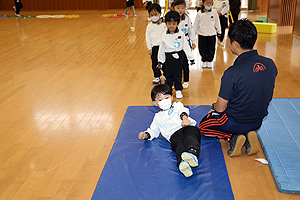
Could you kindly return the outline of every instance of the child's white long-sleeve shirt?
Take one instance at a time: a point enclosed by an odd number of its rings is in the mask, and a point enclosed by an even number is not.
[[[182,20],[181,20],[179,25],[178,26],[179,30],[180,30],[184,33],[187,38],[187,40],[190,39],[192,43],[192,44],[196,44],[196,38],[194,30],[192,24],[191,19],[186,15],[184,15]]]
[[[158,23],[152,22],[148,24],[146,30],[146,41],[148,50],[150,50],[155,46],[159,46],[160,44],[163,33],[165,33],[167,29],[165,23],[165,22]]]
[[[184,33],[177,28],[175,32],[176,33],[170,33],[167,31],[163,34],[161,42],[159,47],[158,56],[158,62],[161,63],[165,63],[165,59],[166,59],[165,53],[167,53],[178,52],[182,50],[184,51],[186,55],[188,60],[194,60],[194,57],[190,47]]]
[[[218,14],[216,10],[213,9],[205,13],[203,10],[198,11],[198,12],[195,19],[194,25],[194,29],[195,33],[204,36],[211,36],[216,35],[216,32],[220,34],[221,34],[221,29],[220,22]]]
[[[181,125],[182,121],[180,117],[180,115],[184,112],[188,114],[189,116],[189,109],[183,106],[184,105],[180,102],[174,102],[169,110],[161,111],[155,114],[154,118],[150,126],[145,132],[148,132],[151,136],[149,140],[151,140],[158,137],[160,133],[161,133],[163,137],[170,141],[171,136],[178,130],[183,127]],[[196,121],[189,117],[187,118],[191,121],[191,125],[194,126],[196,125]]]
[[[227,0],[214,0],[213,9],[214,9],[220,13],[220,14],[226,16],[224,17],[228,17],[229,9],[229,1]]]

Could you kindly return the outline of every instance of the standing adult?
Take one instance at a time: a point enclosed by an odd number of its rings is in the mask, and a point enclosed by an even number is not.
[[[244,145],[246,148],[246,153],[249,155],[257,153],[259,149],[255,130],[259,129],[262,123],[263,119],[268,113],[268,105],[272,98],[277,70],[276,66],[272,59],[258,55],[257,50],[253,50],[257,37],[257,31],[252,22],[246,19],[241,19],[232,24],[229,29],[228,36],[230,40],[229,46],[233,54],[238,56],[231,67],[226,70],[222,76],[220,90],[216,103],[212,104],[212,107],[208,114],[201,120],[199,127],[201,133],[206,136],[216,137],[230,140],[230,148],[228,151],[228,156],[236,156],[241,155],[241,150]]]
[[[238,17],[241,10],[241,1],[239,0],[229,0],[230,9],[232,16],[234,22],[238,20]],[[233,23],[231,17],[229,17],[230,23],[231,24]]]

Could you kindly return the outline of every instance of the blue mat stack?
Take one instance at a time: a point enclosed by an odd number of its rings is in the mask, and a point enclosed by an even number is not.
[[[176,165],[176,158],[175,154],[171,149],[170,143],[161,137],[150,141],[140,141],[137,137],[139,132],[145,130],[151,123],[155,113],[158,112],[158,108],[151,106],[130,106],[127,110],[117,136],[113,147],[103,170],[92,199],[112,199],[123,200],[121,199],[142,200],[153,199],[158,200],[185,199],[198,200],[202,199],[219,200],[229,200],[234,199],[220,143],[218,139],[202,137],[201,142],[201,150],[199,160],[199,166],[193,170],[194,174],[191,178],[186,178],[180,173]],[[186,106],[190,109],[191,115],[198,123],[211,107],[209,106]]]
[[[291,193],[296,193],[300,194],[300,99],[273,99],[269,108],[269,114],[264,121],[262,126],[258,132],[258,137],[260,141],[274,178],[277,187],[280,192]]]

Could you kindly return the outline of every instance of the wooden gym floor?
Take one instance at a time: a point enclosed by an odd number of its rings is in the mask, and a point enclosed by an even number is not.
[[[80,18],[68,19],[24,19],[8,18],[0,19],[0,112],[0,200],[17,199],[40,200],[75,199],[90,200],[112,146],[127,107],[135,105],[151,105],[150,93],[153,77],[145,41],[145,31],[147,23],[147,10],[137,10],[137,19],[129,18],[109,19],[101,15],[121,13],[125,10],[105,10],[101,11],[20,12],[25,15],[52,14],[79,14]],[[279,72],[276,82],[274,97],[300,98],[300,40],[292,34],[292,27],[278,27],[277,34],[259,34],[256,48],[260,54],[274,59]],[[228,157],[227,152],[229,145],[226,141],[221,141],[225,159],[233,191],[236,199],[271,199],[300,199],[300,195],[279,193],[274,183],[269,167],[253,160],[257,158],[265,158],[262,150],[256,155],[248,156],[243,152],[243,156],[232,158]],[[183,91],[184,98],[180,101],[187,105],[209,105],[216,100],[222,75],[225,69],[231,65],[236,57],[230,51],[226,44],[225,47],[217,46],[213,69],[202,69],[197,48],[194,52],[197,64],[191,67],[189,88]],[[242,12],[241,16],[254,20],[260,17],[254,13]],[[0,11],[0,14],[14,14],[10,11]],[[191,17],[195,16],[195,11],[191,11]],[[130,27],[136,27],[133,32]]]

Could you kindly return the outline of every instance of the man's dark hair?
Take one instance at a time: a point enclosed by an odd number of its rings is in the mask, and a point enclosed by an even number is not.
[[[154,10],[155,10],[159,13],[161,13],[161,6],[159,4],[155,3],[154,3],[150,5],[148,9],[148,11],[149,15],[151,11]]]
[[[169,11],[165,16],[165,22],[171,22],[172,20],[179,23],[178,24],[180,23],[180,14],[178,12],[174,11]]]
[[[160,93],[164,95],[166,94],[170,94],[172,97],[172,90],[168,85],[162,84],[163,85],[158,85],[154,86],[152,90],[151,91],[151,97],[152,101],[155,101],[156,95]]]
[[[257,30],[253,23],[249,20],[245,18],[243,18],[233,23],[230,27],[228,32],[228,36],[230,39],[230,41],[231,43],[235,41],[239,43],[240,47],[245,50],[248,49],[253,49],[254,46],[257,38]]]

